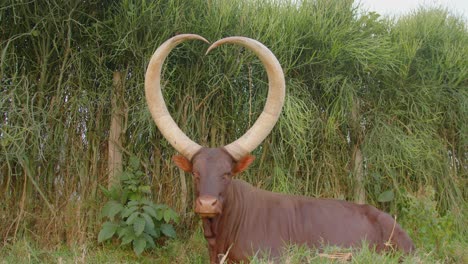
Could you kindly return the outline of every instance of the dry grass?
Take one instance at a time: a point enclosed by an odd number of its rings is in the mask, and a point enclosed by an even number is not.
[[[353,260],[352,259],[352,253],[349,252],[345,253],[338,252],[334,253],[319,253],[318,256],[322,258],[325,258],[333,260],[337,260],[341,262],[345,262]]]

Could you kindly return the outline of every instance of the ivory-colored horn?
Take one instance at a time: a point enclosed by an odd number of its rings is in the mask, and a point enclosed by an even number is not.
[[[163,135],[177,151],[190,160],[202,147],[185,135],[175,122],[168,111],[162,95],[160,82],[161,76],[161,69],[164,62],[170,51],[180,43],[186,40],[197,39],[209,43],[205,38],[195,34],[182,34],[171,38],[164,42],[154,53],[150,61],[146,72],[145,81],[145,91],[148,107],[157,126]]]
[[[261,43],[252,39],[244,37],[228,37],[215,42],[208,48],[207,53],[218,46],[227,43],[232,43],[240,45],[254,52],[259,58],[263,64],[267,73],[269,84],[268,97],[263,111],[253,125],[245,134],[235,141],[224,147],[234,159],[238,160],[255,149],[269,134],[277,121],[279,117],[284,103],[285,93],[285,83],[283,71],[277,59],[269,49]]]

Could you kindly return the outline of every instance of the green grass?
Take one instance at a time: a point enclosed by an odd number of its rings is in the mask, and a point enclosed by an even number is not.
[[[197,232],[192,235],[188,235],[178,239],[167,241],[164,245],[152,250],[146,251],[138,257],[130,247],[121,248],[117,245],[110,244],[100,245],[93,244],[77,246],[65,246],[49,249],[43,249],[38,245],[26,239],[20,240],[12,245],[8,245],[0,249],[0,263],[101,263],[200,263],[208,263],[208,256],[206,247],[206,243],[200,232]]]
[[[92,245],[86,245],[75,247],[63,247],[45,250],[27,240],[21,240],[12,245],[5,246],[0,251],[0,264],[13,263],[135,263],[208,263],[207,245],[200,231],[180,238],[168,241],[161,247],[144,253],[138,258],[130,248],[121,248],[111,245],[100,246]],[[425,263],[467,263],[468,256],[465,252],[468,244],[458,241],[451,246],[457,247],[458,256],[450,255],[441,258],[429,250],[423,251],[419,249],[412,255],[406,256],[396,253],[379,254],[374,252],[366,247],[361,250],[342,249],[333,247],[327,247],[321,252],[303,247],[296,247],[292,246],[285,249],[286,253],[281,258],[279,263],[301,264],[306,263],[335,263],[340,262],[330,258],[338,253],[352,253],[351,261],[346,263],[366,264],[383,263]],[[268,264],[268,260],[258,258],[254,256],[251,263],[256,264]]]

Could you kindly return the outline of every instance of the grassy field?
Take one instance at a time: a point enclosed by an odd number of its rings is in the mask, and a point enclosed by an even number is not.
[[[140,257],[136,256],[130,248],[121,248],[112,245],[98,246],[94,244],[74,247],[63,247],[51,249],[43,249],[25,240],[19,241],[13,245],[4,247],[0,251],[0,263],[108,263],[197,263],[204,264],[209,262],[207,252],[206,243],[200,231],[188,234],[178,239],[167,241],[162,247],[143,253]],[[398,253],[388,254],[378,254],[366,248],[362,250],[356,250],[333,248],[326,248],[320,253],[314,250],[294,247],[287,248],[285,255],[281,258],[280,263],[300,264],[307,263],[354,263],[358,264],[393,263],[464,263],[468,263],[467,244],[459,241],[451,244],[451,251],[447,250],[446,256],[439,256],[432,250],[418,249],[414,255],[408,256],[402,256]],[[268,261],[254,257],[250,263],[268,263]],[[346,256],[352,256],[348,261],[344,261],[345,257],[339,256],[339,252]]]

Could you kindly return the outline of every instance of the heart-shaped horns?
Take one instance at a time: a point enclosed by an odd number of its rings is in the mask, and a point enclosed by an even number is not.
[[[253,150],[268,136],[278,119],[284,102],[285,92],[285,84],[283,71],[278,61],[272,52],[260,42],[246,37],[229,37],[217,41],[209,47],[207,53],[218,46],[227,43],[232,43],[240,45],[254,52],[259,58],[263,64],[266,70],[269,82],[269,88],[267,100],[263,111],[250,129],[245,134],[235,141],[225,146],[225,148],[235,160],[238,160]],[[161,69],[165,59],[173,48],[183,41],[191,39],[197,39],[210,43],[205,39],[199,35],[191,34],[182,34],[169,39],[165,42],[156,50],[151,59],[148,66],[145,78],[145,89],[146,97],[149,109],[156,124],[163,135],[177,151],[190,160],[202,147],[184,134],[173,120],[168,111],[161,93],[160,81]]]

